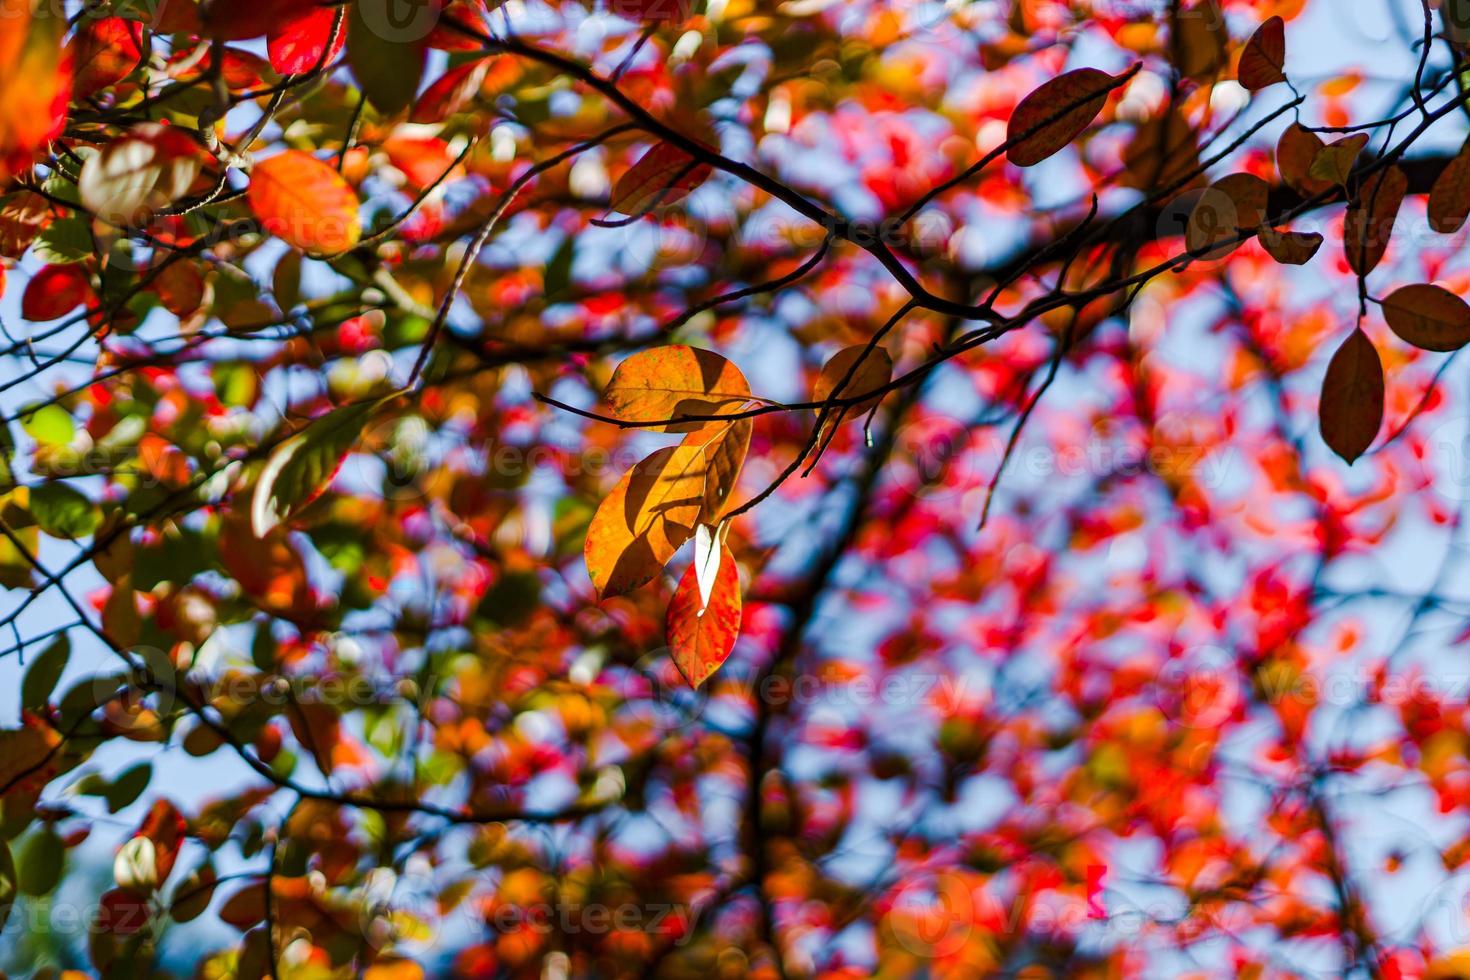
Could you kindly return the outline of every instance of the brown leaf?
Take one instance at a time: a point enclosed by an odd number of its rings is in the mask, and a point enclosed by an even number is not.
[[[1082,68],[1064,74],[1041,85],[1018,104],[1009,121],[1007,139],[1012,144],[1007,152],[1009,162],[1020,167],[1033,166],[1060,151],[1084,131],[1105,105],[1109,93],[1121,83],[1121,79],[1092,68]]]
[[[1258,235],[1263,247],[1272,258],[1279,263],[1289,265],[1304,265],[1313,258],[1325,240],[1321,234],[1313,232],[1285,232],[1265,226]]]
[[[1406,176],[1398,166],[1391,166],[1364,181],[1348,211],[1344,227],[1345,250],[1349,265],[1359,276],[1366,275],[1376,267],[1386,252],[1397,215],[1407,192],[1408,185]]]
[[[1187,78],[1199,79],[1213,74],[1226,64],[1229,36],[1224,14],[1215,0],[1202,0],[1188,9],[1180,12],[1176,20],[1176,56],[1180,73]]]
[[[1463,226],[1470,211],[1470,140],[1467,140],[1455,158],[1442,171],[1432,187],[1428,201],[1428,216],[1431,227],[1436,231],[1447,234],[1455,233]]]
[[[1286,183],[1304,197],[1311,198],[1333,187],[1333,182],[1310,176],[1310,171],[1317,157],[1325,147],[1323,142],[1316,134],[1293,122],[1284,132],[1278,143],[1276,154],[1277,167]]]
[[[660,449],[630,469],[599,506],[588,529],[584,552],[589,575],[600,597],[624,594],[653,579],[692,534],[705,500],[705,485],[708,462],[703,446],[682,445]]]
[[[1461,298],[1441,287],[1429,283],[1401,287],[1382,301],[1382,309],[1388,325],[1401,339],[1424,350],[1442,352],[1458,350],[1470,342],[1470,306]]]
[[[701,603],[696,567],[693,562],[682,577],[668,607],[666,629],[673,660],[691,687],[698,688],[723,664],[733,649],[741,625],[742,601],[738,567],[727,545],[720,543],[720,562],[707,606]]]
[[[715,352],[681,345],[670,345],[633,355],[620,363],[603,394],[617,419],[633,422],[653,422],[693,415],[713,415],[734,410],[751,398],[748,382],[735,365]],[[649,426],[652,431],[689,432],[713,424],[702,420]]]
[[[876,390],[886,385],[892,379],[893,361],[887,350],[879,345],[868,352],[866,344],[850,346],[838,352],[824,366],[814,386],[813,401],[825,402],[836,393],[839,397],[852,397]],[[843,413],[855,417],[870,410],[881,399],[881,394],[839,411],[839,418]]]
[[[1203,192],[1192,211],[1186,231],[1186,245],[1191,253],[1198,253],[1220,243],[1229,243],[1203,257],[1220,259],[1238,246],[1240,233],[1256,230],[1264,220],[1270,189],[1265,181],[1251,174],[1241,173],[1226,176]]]
[[[0,797],[12,792],[39,792],[57,770],[56,756],[60,749],[62,740],[59,734],[37,717],[28,712],[23,712],[23,727],[12,730],[0,730]]]
[[[1273,16],[1264,21],[1248,42],[1240,59],[1238,73],[1238,83],[1248,90],[1255,91],[1286,81],[1285,68],[1285,47],[1284,20],[1279,16]]]
[[[1329,447],[1350,465],[1374,442],[1384,415],[1385,385],[1381,360],[1372,343],[1361,330],[1355,329],[1330,360],[1324,380],[1319,409],[1321,434]]]
[[[1169,111],[1142,122],[1124,154],[1125,172],[1120,182],[1125,186],[1153,191],[1161,187],[1186,186],[1197,181],[1197,175],[1200,171],[1198,137],[1195,127],[1179,111]]]

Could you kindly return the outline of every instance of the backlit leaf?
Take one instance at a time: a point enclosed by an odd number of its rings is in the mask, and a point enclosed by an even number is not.
[[[21,687],[21,707],[33,711],[45,708],[70,659],[71,647],[65,634],[61,634],[38,656],[27,666]]]
[[[718,569],[706,603],[702,601],[696,566],[692,564],[685,572],[669,604],[666,620],[666,630],[673,660],[691,687],[698,688],[724,663],[732,651],[741,626],[742,600],[738,567],[727,545],[720,543]]]
[[[681,445],[658,450],[628,471],[599,506],[588,529],[584,552],[589,575],[600,597],[621,595],[653,579],[679,548],[693,535],[704,499],[708,460],[702,446]]]
[[[1178,13],[1176,21],[1176,36],[1173,51],[1181,74],[1188,78],[1204,78],[1218,71],[1225,65],[1229,35],[1225,16],[1216,0],[1199,0]]]
[[[675,203],[708,179],[713,170],[709,165],[697,161],[682,149],[670,143],[660,142],[649,149],[615,184],[611,197],[610,210],[639,217],[657,207]]]
[[[288,520],[324,491],[347,454],[358,440],[367,421],[378,403],[363,402],[343,407],[315,420],[303,431],[286,440],[271,453],[253,491],[250,510],[252,531],[259,537],[264,537],[271,529]]]
[[[101,514],[95,504],[84,495],[64,482],[51,482],[31,488],[31,507],[37,523],[44,532],[51,536],[69,540],[87,536],[93,533],[101,522]]]
[[[345,45],[347,32],[345,18],[341,25],[337,24],[339,7],[308,5],[303,9],[269,26],[267,33],[267,48],[270,64],[277,73],[284,75],[305,73],[332,62]]]
[[[1303,197],[1313,197],[1334,187],[1332,181],[1311,176],[1311,168],[1325,146],[1319,136],[1294,122],[1283,133],[1277,145],[1276,158],[1277,167],[1284,180]]]
[[[27,283],[21,299],[21,313],[24,318],[33,322],[44,322],[61,318],[89,300],[92,295],[91,286],[84,272],[76,265],[48,265],[39,270]]]
[[[130,74],[142,60],[146,42],[141,23],[120,17],[104,17],[84,16],[68,47],[73,66],[74,96],[87,97],[112,86]]]
[[[748,382],[734,364],[715,352],[681,345],[670,345],[635,354],[620,363],[603,394],[615,418],[631,422],[656,422],[688,416],[707,416],[733,412],[751,399]],[[654,431],[686,432],[697,430],[711,423],[703,421],[671,422],[649,426]]]
[[[1361,456],[1373,442],[1380,428],[1384,414],[1385,384],[1381,360],[1372,343],[1360,329],[1355,329],[1332,356],[1324,379],[1319,410],[1321,434],[1329,447],[1349,464]]]
[[[249,203],[266,230],[304,252],[319,254],[331,254],[347,251],[357,244],[361,233],[358,196],[337,171],[327,164],[303,152],[289,150],[257,163],[252,171],[249,189]]]
[[[691,433],[685,437],[683,445],[701,447],[705,454],[708,468],[700,520],[715,525],[724,514],[730,497],[737,484],[748,453],[754,427],[751,418],[741,418],[728,423],[716,424]]]
[[[1229,175],[1209,187],[1202,193],[1191,214],[1186,231],[1186,246],[1193,253],[1199,253],[1223,242],[1221,249],[1207,253],[1206,258],[1219,258],[1229,254],[1239,242],[1241,235],[1256,230],[1264,220],[1270,189],[1264,180],[1251,174],[1240,173]]]
[[[291,20],[302,12],[318,5],[314,0],[211,0],[199,5],[201,26],[205,33],[220,40],[242,40],[263,36],[274,27]]]
[[[450,69],[428,86],[415,102],[410,118],[413,123],[436,123],[465,108],[479,90],[490,66],[486,60],[479,60]]]
[[[1346,185],[1354,164],[1368,139],[1366,134],[1359,133],[1348,136],[1327,145],[1317,154],[1308,171],[1309,177],[1315,180],[1326,181],[1336,185]]]
[[[880,345],[869,350],[866,344],[847,347],[836,354],[824,365],[814,386],[813,401],[824,402],[833,397],[853,397],[877,390],[888,384],[892,377],[893,363],[888,351]],[[847,417],[856,417],[869,411],[878,401],[881,396],[874,396],[844,409]]]
[[[137,125],[87,159],[80,176],[78,186],[83,204],[102,220],[122,228],[146,225],[154,213],[183,197],[201,171],[202,163],[199,147],[177,127],[150,123]]]

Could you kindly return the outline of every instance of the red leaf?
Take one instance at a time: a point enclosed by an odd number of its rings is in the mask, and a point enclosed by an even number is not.
[[[636,21],[677,23],[688,19],[690,10],[690,0],[608,0],[607,9],[609,13],[627,20]]]
[[[410,121],[414,123],[433,123],[442,121],[468,104],[482,84],[489,66],[488,61],[480,60],[451,69],[432,83],[417,100],[410,114]]]
[[[186,830],[185,820],[172,803],[165,799],[158,799],[153,805],[137,831],[137,835],[149,838],[155,846],[155,864],[157,871],[157,880],[160,884],[166,881],[176,861],[184,839]]]
[[[141,24],[121,17],[85,18],[69,45],[74,71],[73,88],[75,97],[84,98],[113,85],[131,73],[144,56],[144,40]]]
[[[134,935],[146,926],[151,918],[148,898],[128,889],[116,888],[104,894],[100,899],[97,911],[96,927],[100,932],[120,936]]]
[[[43,322],[58,319],[88,300],[91,290],[87,278],[77,265],[47,265],[28,281],[22,296],[22,317],[33,322]]]
[[[150,287],[168,311],[181,319],[186,319],[197,312],[203,300],[205,286],[199,268],[189,261],[175,261],[162,268],[157,274]]]
[[[312,0],[216,0],[199,8],[204,32],[219,40],[243,40],[264,35],[273,28],[315,8],[317,4]]]
[[[666,629],[674,661],[691,687],[698,688],[721,666],[731,653],[741,626],[742,602],[738,567],[728,547],[722,543],[720,547],[720,564],[707,606],[702,606],[696,568],[692,562],[681,579],[668,607]]]
[[[268,56],[272,68],[281,75],[305,73],[332,62],[341,50],[346,40],[345,24],[337,26],[337,7],[310,7],[269,28],[267,39]]]

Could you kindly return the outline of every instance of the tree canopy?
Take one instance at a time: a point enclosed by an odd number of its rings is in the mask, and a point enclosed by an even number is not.
[[[1470,685],[1463,527],[1470,490],[1470,389],[1457,355],[1470,340],[1470,1],[1414,0],[0,0],[0,970],[47,976],[349,977],[1354,976],[1444,979],[1470,973]]]

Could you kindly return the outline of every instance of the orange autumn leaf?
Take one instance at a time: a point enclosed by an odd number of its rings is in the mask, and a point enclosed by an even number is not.
[[[18,729],[0,730],[0,797],[12,792],[32,792],[45,786],[58,767],[56,759],[62,745],[62,738],[53,728],[31,712],[25,710],[22,717],[22,726]]]
[[[632,355],[618,366],[603,394],[615,417],[624,421],[647,423],[652,431],[684,432],[699,429],[710,423],[703,421],[673,422],[683,416],[708,416],[733,412],[751,398],[749,385],[740,370],[731,362],[712,351],[674,344]]]
[[[53,15],[47,7],[36,10],[32,0],[0,0],[0,186],[9,182],[12,177],[29,169],[38,151],[60,134],[64,126],[71,89],[71,52],[62,50],[61,37],[66,19]]]
[[[359,201],[351,186],[329,165],[304,152],[289,150],[257,163],[252,171],[248,194],[250,206],[267,231],[304,252],[316,254],[333,254],[350,250],[360,240]]]
[[[747,418],[708,427],[687,435],[682,445],[702,447],[707,463],[705,490],[699,518],[702,523],[716,524],[723,515],[730,497],[738,481],[747,456],[754,427],[752,421]]]
[[[1276,158],[1277,167],[1283,179],[1303,197],[1312,197],[1329,189],[1333,186],[1331,181],[1311,176],[1311,168],[1325,145],[1319,136],[1294,122],[1283,133],[1277,145]]]
[[[709,463],[703,446],[682,445],[660,449],[629,470],[599,506],[588,529],[584,554],[589,574],[600,598],[623,594],[653,579],[679,548],[691,537],[705,499],[705,484]]]

